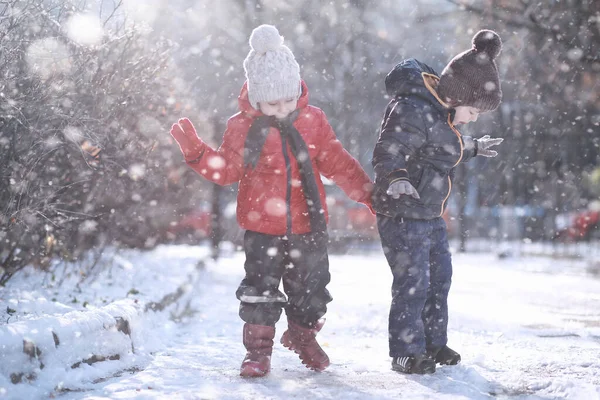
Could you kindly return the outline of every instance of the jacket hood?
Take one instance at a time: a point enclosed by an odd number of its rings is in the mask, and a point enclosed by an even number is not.
[[[247,80],[243,86],[238,97],[238,102],[239,110],[253,117],[259,116],[263,115],[261,111],[254,108],[251,104],[249,100],[248,93],[248,85]],[[308,104],[309,94],[308,89],[306,84],[302,79],[301,83],[301,87],[302,91],[299,99],[298,100],[297,109],[305,108]]]
[[[437,108],[447,110],[447,105],[438,97],[435,87],[439,79],[435,71],[430,67],[413,58],[402,61],[396,65],[392,71],[385,77],[385,82],[387,94],[393,98],[402,97],[417,97],[432,104]]]

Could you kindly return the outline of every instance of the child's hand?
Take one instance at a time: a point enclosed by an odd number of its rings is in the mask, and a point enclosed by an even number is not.
[[[503,138],[492,138],[488,135],[487,135],[475,140],[477,144],[477,154],[486,157],[493,157],[497,156],[497,152],[493,150],[488,150],[489,147],[500,144],[503,140]]]
[[[204,142],[198,137],[195,129],[191,121],[187,118],[183,118],[171,127],[170,133],[177,142],[186,160],[187,161],[195,159],[199,157],[203,153],[205,146]]]
[[[410,195],[416,199],[421,199],[416,189],[412,186],[410,182],[406,180],[401,180],[392,183],[388,188],[386,194],[391,195],[394,199],[398,199],[402,195]]]

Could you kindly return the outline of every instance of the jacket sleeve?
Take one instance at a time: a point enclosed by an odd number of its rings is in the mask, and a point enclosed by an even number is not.
[[[409,174],[406,166],[408,160],[416,155],[419,149],[427,141],[427,128],[422,115],[413,105],[397,103],[382,124],[380,136],[375,146],[372,162],[376,177],[377,184],[386,187],[398,180],[410,180]]]
[[[355,201],[363,203],[370,207],[371,201],[372,182],[358,161],[351,156],[344,148],[341,143],[337,138],[324,113],[321,110],[321,126],[319,132],[321,139],[321,144],[316,161],[320,173],[329,179],[333,180],[346,194],[350,198]]]
[[[249,123],[246,118],[242,117],[238,115],[232,117],[228,120],[222,143],[216,151],[208,145],[205,145],[204,151],[198,159],[186,162],[190,167],[199,174],[211,182],[224,186],[240,181],[244,173],[243,162],[245,139],[249,127]]]

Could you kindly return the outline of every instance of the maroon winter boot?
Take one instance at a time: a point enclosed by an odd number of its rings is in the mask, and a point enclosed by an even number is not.
[[[243,330],[243,343],[247,350],[246,355],[242,363],[240,373],[241,377],[262,377],[269,373],[270,369],[270,364],[273,345],[273,341],[275,334],[275,328],[270,326],[256,325],[245,323]]]
[[[322,371],[330,365],[330,361],[327,355],[316,341],[316,335],[322,328],[326,319],[320,319],[313,328],[304,327],[288,320],[288,328],[281,337],[281,342],[284,346],[297,353],[305,366],[310,369],[317,371]]]

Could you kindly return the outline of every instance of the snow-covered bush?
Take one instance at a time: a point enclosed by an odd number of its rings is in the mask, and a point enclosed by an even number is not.
[[[152,247],[163,240],[165,230],[183,209],[187,209],[197,200],[186,187],[191,179],[180,162],[179,151],[171,141],[168,129],[180,110],[191,105],[183,97],[186,88],[176,83],[177,72],[170,59],[171,43],[154,34],[137,20],[132,20],[118,1],[109,7],[105,2],[40,0],[11,0],[0,7],[0,114],[2,125],[0,135],[0,284],[4,283],[18,270],[28,263],[48,269],[54,256],[76,261],[87,249],[101,252],[106,245]]]

